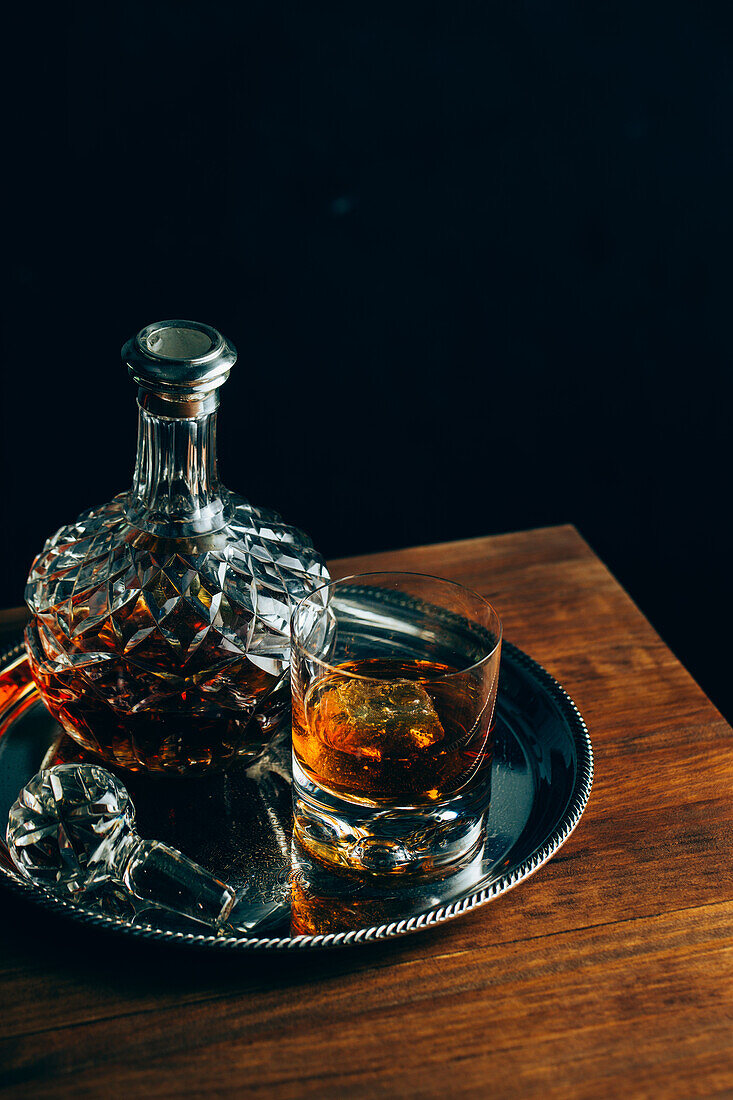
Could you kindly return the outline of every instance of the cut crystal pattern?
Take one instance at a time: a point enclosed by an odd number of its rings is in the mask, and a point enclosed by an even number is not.
[[[131,526],[125,517],[129,494],[122,494],[105,506],[87,512],[52,536],[34,563],[26,586],[26,600],[35,617],[25,633],[31,668],[49,709],[74,739],[106,760],[136,770],[195,772],[223,766],[237,758],[254,760],[271,735],[268,707],[283,709],[283,689],[289,661],[289,619],[294,604],[328,577],[323,561],[304,534],[284,524],[275,513],[255,508],[239,496],[226,495],[229,524],[220,532],[181,539],[162,539]]]
[[[134,809],[124,786],[101,767],[69,764],[38,773],[21,792],[10,812],[7,831],[8,846],[16,866],[31,880],[49,889],[77,895],[107,880],[120,840],[130,832],[134,818]]]
[[[227,921],[237,898],[234,892],[225,884],[178,851],[157,841],[141,839],[134,830],[134,808],[124,787],[112,774],[98,766],[77,763],[56,766],[40,772],[24,787],[10,812],[7,833],[8,848],[17,867],[27,878],[51,890],[76,897],[111,881],[125,888],[130,895],[219,928]]]
[[[259,509],[224,489],[218,479],[216,455],[217,391],[236,359],[236,349],[210,326],[188,321],[163,321],[145,328],[123,348],[123,358],[138,385],[139,422],[137,459],[132,489],[60,529],[46,544],[30,570],[25,597],[34,618],[25,632],[30,668],[48,709],[79,744],[108,762],[133,770],[195,774],[258,758],[288,708],[289,619],[295,603],[329,578],[324,563],[305,534],[284,524],[276,513]]]

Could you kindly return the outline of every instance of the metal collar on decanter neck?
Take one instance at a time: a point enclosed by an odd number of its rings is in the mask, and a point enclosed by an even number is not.
[[[236,348],[215,329],[203,323],[184,320],[167,320],[148,325],[125,344],[122,350],[122,357],[139,388],[138,403],[152,414],[174,418],[203,416],[218,407],[218,389],[226,380],[237,357]]]

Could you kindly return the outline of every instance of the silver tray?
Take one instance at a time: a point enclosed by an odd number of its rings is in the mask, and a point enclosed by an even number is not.
[[[119,773],[136,804],[138,832],[176,847],[235,887],[248,882],[255,902],[291,896],[292,913],[260,935],[213,935],[206,927],[158,908],[110,894],[73,903],[26,881],[13,866],[4,839],[0,839],[0,873],[8,884],[45,908],[81,922],[143,938],[222,950],[290,950],[335,948],[401,936],[437,925],[485,904],[524,881],[556,853],[578,824],[592,788],[593,753],[586,725],[569,695],[540,665],[510,643],[503,644],[490,807],[483,847],[467,866],[440,880],[404,880],[383,884],[324,871],[300,855],[291,843],[289,729],[275,742],[265,760],[250,768],[208,780],[155,780]],[[21,643],[0,653],[0,831],[3,835],[9,811],[21,788],[43,766],[87,758],[44,709],[30,676]]]

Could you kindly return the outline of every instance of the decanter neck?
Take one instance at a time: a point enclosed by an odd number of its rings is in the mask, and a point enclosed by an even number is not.
[[[140,401],[137,454],[133,485],[126,510],[128,520],[134,527],[165,537],[188,537],[195,534],[215,532],[226,524],[224,492],[218,481],[216,447],[217,408],[195,417],[181,418],[160,415],[148,408]]]

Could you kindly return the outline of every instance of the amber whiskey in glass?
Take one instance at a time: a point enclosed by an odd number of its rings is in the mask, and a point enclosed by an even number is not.
[[[291,669],[293,718],[294,837],[314,859],[349,870],[379,874],[440,873],[475,854],[481,842],[490,796],[494,714],[501,646],[501,623],[495,611],[480,595],[450,581],[416,574],[378,573],[340,579],[313,592],[302,600],[293,615]]]
[[[372,805],[438,802],[475,783],[491,764],[491,712],[480,704],[481,682],[460,676],[457,668],[427,660],[364,659],[346,662],[313,681],[301,705],[294,708],[293,745],[299,765],[321,789]]]

